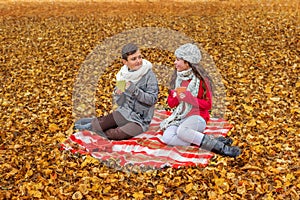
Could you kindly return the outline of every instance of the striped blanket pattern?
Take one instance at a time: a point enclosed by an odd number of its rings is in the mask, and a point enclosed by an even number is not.
[[[153,168],[160,168],[169,167],[176,168],[190,166],[197,166],[204,167],[208,165],[210,160],[214,154],[205,150],[203,150],[197,146],[169,146],[161,141],[162,133],[159,129],[160,122],[171,114],[169,111],[160,110],[156,110],[148,131],[128,140],[112,141],[106,139],[90,131],[84,131],[76,132],[69,136],[61,145],[61,149],[85,155],[90,155],[106,164],[114,161],[114,165],[118,165],[122,167],[129,166],[133,166]],[[210,134],[216,137],[219,136],[226,136],[228,132],[233,126],[225,120],[221,119],[211,118],[204,132],[206,134]]]

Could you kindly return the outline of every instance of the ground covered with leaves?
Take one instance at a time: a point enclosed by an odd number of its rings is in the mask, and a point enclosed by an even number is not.
[[[94,1],[75,1],[70,3],[50,2],[0,2],[0,35],[1,39],[0,56],[0,125],[0,199],[206,199],[299,199],[300,187],[299,139],[300,115],[299,101],[300,83],[299,4],[296,0],[284,1],[266,1],[226,1],[186,3],[173,2],[165,3],[146,2],[126,3],[98,3]],[[178,169],[164,169],[130,173],[110,168],[87,156],[78,156],[59,150],[59,144],[69,136],[71,127],[74,121],[72,96],[74,84],[82,63],[93,48],[107,38],[124,31],[134,29],[139,27],[161,27],[182,32],[197,42],[211,55],[222,76],[226,91],[226,119],[235,126],[229,134],[243,150],[242,155],[235,159],[216,156],[207,168],[194,167]],[[111,105],[112,78],[118,67],[119,59],[114,65],[116,69],[107,71],[103,76],[97,90],[96,112],[100,115],[110,111]],[[146,58],[154,63],[163,63],[171,67],[173,62],[172,52],[165,52],[153,49],[143,51]],[[161,86],[160,105],[165,106],[166,89]]]

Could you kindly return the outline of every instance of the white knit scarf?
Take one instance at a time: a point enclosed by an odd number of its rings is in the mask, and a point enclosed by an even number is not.
[[[170,116],[161,122],[160,127],[161,129],[165,129],[170,126],[173,125],[177,126],[179,125],[181,120],[191,111],[192,107],[192,105],[186,102],[182,101],[179,104]],[[187,91],[190,91],[193,96],[197,97],[199,89],[200,80],[195,76],[191,68],[189,69],[181,72],[177,72],[177,76],[175,86],[175,88],[180,87],[183,80],[191,80],[187,88]]]
[[[117,81],[124,80],[127,82],[130,81],[134,83],[136,83],[152,68],[152,64],[148,61],[144,59],[143,58],[142,65],[138,70],[134,71],[128,71],[130,70],[127,65],[122,66],[122,67],[118,73],[117,72],[116,79]]]

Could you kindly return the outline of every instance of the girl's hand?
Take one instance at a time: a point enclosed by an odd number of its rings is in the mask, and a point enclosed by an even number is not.
[[[172,97],[175,98],[176,97],[180,100],[184,99],[186,96],[187,95],[183,92],[179,93],[174,90],[173,94],[172,92]]]
[[[181,92],[179,95],[179,97],[181,100],[185,98],[186,96],[184,92]]]
[[[185,93],[187,88],[185,87],[177,87],[175,90],[179,99],[180,100],[184,99],[186,96],[186,94]]]
[[[178,94],[174,91],[172,95],[172,96],[174,99],[177,95]]]

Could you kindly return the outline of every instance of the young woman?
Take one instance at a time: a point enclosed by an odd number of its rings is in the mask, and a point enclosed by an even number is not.
[[[148,61],[142,58],[141,52],[135,44],[129,43],[122,48],[122,60],[124,65],[117,74],[116,77],[117,82],[119,81],[123,81],[125,88],[115,88],[114,93],[114,99],[118,105],[117,109],[108,115],[96,118],[85,118],[78,120],[75,124],[75,128],[79,130],[87,129],[95,132],[102,136],[112,140],[119,140],[128,139],[144,132],[148,129],[149,125],[154,114],[154,106],[158,98],[158,81],[152,69],[152,64]]]
[[[193,144],[198,146],[206,150],[225,156],[235,157],[241,154],[239,147],[231,146],[232,140],[224,137],[214,138],[207,135],[203,134],[206,124],[209,119],[209,111],[212,106],[212,89],[211,85],[212,81],[204,69],[199,64],[201,58],[201,54],[199,49],[195,44],[188,43],[179,47],[175,52],[176,59],[175,64],[176,68],[171,83],[171,87],[167,101],[168,105],[172,108],[175,108],[171,116],[170,116],[161,123],[161,129],[164,130],[163,137],[164,142],[170,145],[176,145],[187,146]]]

